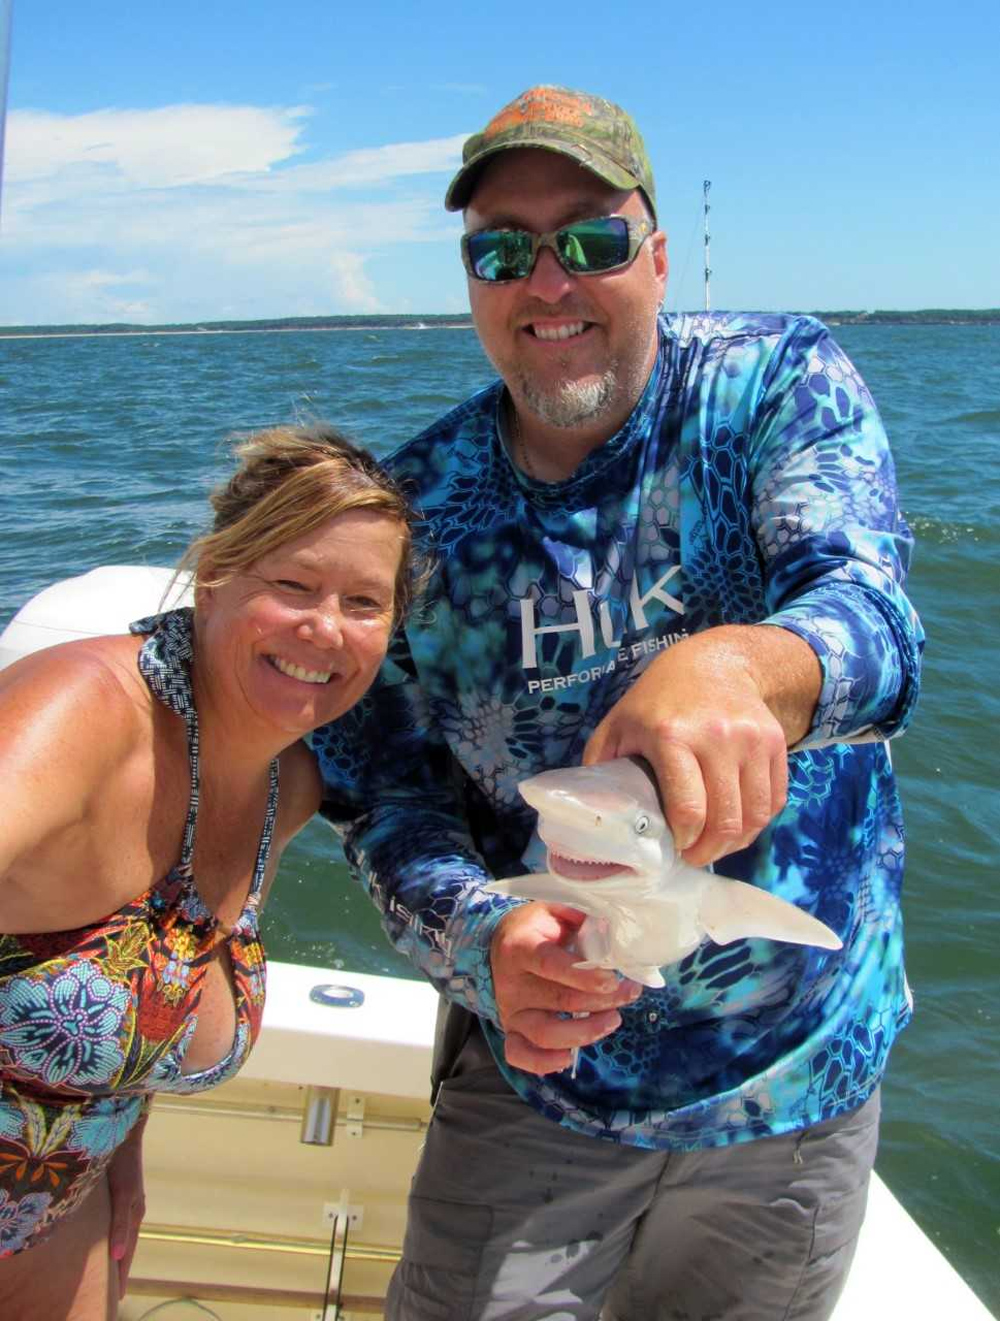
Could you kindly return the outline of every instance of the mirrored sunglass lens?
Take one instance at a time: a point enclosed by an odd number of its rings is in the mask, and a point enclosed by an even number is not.
[[[468,236],[467,247],[471,264],[476,277],[482,280],[495,281],[518,279],[528,274],[530,268],[532,247],[531,236],[523,231],[502,231],[482,231]]]
[[[559,232],[556,240],[561,260],[568,269],[583,273],[605,270],[623,264],[628,261],[629,241],[627,222],[619,217],[604,217],[567,226]]]

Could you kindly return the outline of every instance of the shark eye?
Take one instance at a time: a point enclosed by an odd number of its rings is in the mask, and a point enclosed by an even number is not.
[[[650,825],[650,818],[644,814],[640,814],[636,819],[634,823],[634,830],[636,834],[640,835],[645,833],[648,829]]]

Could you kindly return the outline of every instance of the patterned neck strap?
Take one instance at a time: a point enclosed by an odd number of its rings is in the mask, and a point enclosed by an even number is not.
[[[130,633],[150,635],[139,651],[138,668],[154,695],[172,711],[184,720],[187,737],[190,777],[189,806],[183,835],[180,866],[189,868],[194,847],[200,789],[200,750],[198,721],[192,686],[191,669],[194,654],[193,637],[193,609],[186,607],[141,619],[130,624]]]
[[[184,720],[187,736],[190,773],[190,796],[182,843],[180,867],[190,868],[194,847],[200,788],[200,751],[198,719],[192,684],[192,665],[194,658],[193,609],[186,607],[141,619],[129,625],[132,634],[149,634],[139,653],[138,664],[140,672],[155,696]],[[247,905],[255,910],[258,906],[269,854],[278,802],[278,761],[275,757],[269,766],[269,790],[264,823]]]

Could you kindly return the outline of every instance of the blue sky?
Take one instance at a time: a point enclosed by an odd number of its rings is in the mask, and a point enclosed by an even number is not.
[[[465,138],[522,89],[542,81],[580,87],[619,101],[637,117],[651,155],[672,265],[667,307],[697,307],[701,303],[700,187],[712,179],[713,306],[808,309],[1000,305],[1000,101],[995,90],[1000,11],[996,0],[808,3],[614,4],[601,0],[556,5],[328,0],[173,0],[167,5],[105,0],[14,0],[5,179],[0,237],[0,323],[157,322],[335,313],[464,311],[468,305],[457,247],[460,220],[440,204]]]

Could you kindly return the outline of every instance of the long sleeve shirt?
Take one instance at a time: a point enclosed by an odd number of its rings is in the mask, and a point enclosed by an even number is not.
[[[762,313],[661,317],[657,361],[628,422],[563,482],[538,483],[514,467],[500,438],[501,381],[487,387],[396,452],[388,462],[422,515],[422,538],[437,562],[428,596],[401,632],[373,690],[356,709],[313,736],[326,787],[324,812],[342,833],[346,855],[381,910],[388,936],[446,996],[477,1014],[508,1082],[538,1111],[581,1132],[645,1147],[693,1149],[797,1129],[859,1105],[879,1083],[894,1036],[909,1016],[899,903],[903,866],[902,820],[885,741],[905,727],[917,698],[922,631],[903,589],[912,540],[897,506],[893,465],[881,421],[865,385],[823,326],[813,319]],[[490,971],[491,936],[511,901],[483,893],[488,879],[544,868],[544,850],[516,784],[541,770],[577,764],[595,726],[657,654],[687,635],[723,624],[762,624],[788,628],[809,642],[820,660],[823,683],[809,734],[790,754],[788,804],[749,848],[721,859],[718,872],[762,887],[812,912],[844,939],[838,953],[750,938],[721,948],[709,942],[664,972],[666,983],[623,1010],[620,1029],[581,1053],[578,1070],[539,1078],[506,1065]]]

